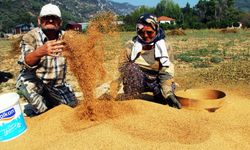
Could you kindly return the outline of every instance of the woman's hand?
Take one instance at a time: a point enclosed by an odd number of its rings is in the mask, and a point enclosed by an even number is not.
[[[169,106],[176,108],[181,109],[182,106],[181,105],[179,101],[178,101],[173,93],[170,93],[168,97],[167,96],[166,100]]]
[[[179,101],[176,98],[174,94],[175,87],[175,83],[173,78],[166,80],[165,81],[161,86],[162,90],[162,94],[169,106],[176,108],[181,109],[181,105]]]

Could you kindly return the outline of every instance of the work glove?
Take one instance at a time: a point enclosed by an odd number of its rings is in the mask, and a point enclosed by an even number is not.
[[[170,107],[175,107],[173,108],[181,109],[182,106],[181,106],[180,102],[176,99],[175,95],[171,92],[169,92],[168,97],[166,99],[167,102]]]
[[[174,91],[176,87],[176,85],[173,79],[174,78],[167,80],[164,82],[165,83],[161,85],[162,94],[166,101],[169,106],[176,108],[181,109],[181,105],[179,101],[176,98],[174,94]]]

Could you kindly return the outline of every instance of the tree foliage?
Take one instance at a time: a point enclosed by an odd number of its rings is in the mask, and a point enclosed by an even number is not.
[[[128,24],[134,24],[137,20],[140,15],[148,13],[152,13],[154,12],[154,8],[146,7],[147,6],[142,6],[140,7],[133,12],[131,14],[124,17],[124,22]]]
[[[126,31],[134,31],[135,29],[135,24],[140,15],[150,13],[154,13],[154,8],[146,7],[147,6],[142,6],[138,8],[130,14],[125,16],[119,17],[122,18],[125,24],[126,25],[121,25],[120,28],[123,32],[123,30]]]
[[[246,21],[243,16],[245,15],[240,15],[239,11],[234,8],[235,0],[199,0],[197,4],[192,8],[188,2],[184,8],[180,8],[178,4],[177,4],[172,0],[161,0],[156,6],[155,8],[149,8],[141,7],[135,11],[131,15],[127,15],[125,18],[128,27],[134,24],[135,24],[136,20],[140,14],[146,13],[153,13],[158,16],[167,16],[175,19],[177,24],[173,25],[174,24],[163,25],[164,28],[170,29],[182,27],[183,28],[192,28],[196,29],[207,28],[223,28],[235,25],[237,23],[240,21],[240,16],[242,16],[241,20]]]
[[[241,13],[240,16],[240,22],[246,27],[250,28],[250,13]]]
[[[184,8],[180,8],[179,5],[174,2],[174,0],[160,0],[160,2],[154,7],[141,6],[134,11],[128,15],[119,17],[126,24],[120,26],[122,30],[130,31],[134,31],[136,22],[139,16],[146,13],[152,13],[159,17],[160,16],[167,16],[175,19],[176,24],[172,24],[162,25],[165,29],[182,28],[186,29],[187,28],[201,29],[202,28],[223,28],[234,25],[238,24],[239,21],[243,23],[244,26],[248,27],[250,26],[249,17],[249,12],[240,12],[237,8],[236,10],[235,4],[242,4],[238,1],[243,1],[246,6],[250,5],[250,2],[245,2],[244,0],[199,0],[197,4],[192,8],[188,2]],[[46,0],[41,1],[31,0],[0,0],[0,32],[10,32],[12,28],[19,24],[24,23],[32,23],[36,25],[37,17],[41,7],[48,1]],[[70,20],[79,21],[83,19],[78,17],[73,13],[65,9],[62,9],[63,23],[64,27]],[[87,7],[84,12],[81,10],[80,14],[86,15]],[[69,0],[65,7],[69,7],[70,3]],[[25,9],[20,9],[21,6]],[[90,9],[92,8],[88,7]]]
[[[178,21],[181,17],[181,13],[182,14],[181,10],[178,4],[174,3],[173,0],[161,0],[159,4],[157,4],[156,8],[154,12],[155,12],[155,15],[160,16],[166,16],[177,19]]]
[[[198,17],[200,22],[207,25],[206,26],[206,27],[211,28],[224,28],[228,26],[232,26],[234,23],[239,21],[239,11],[237,11],[234,7],[234,0],[200,0],[196,6],[194,8],[195,12]]]

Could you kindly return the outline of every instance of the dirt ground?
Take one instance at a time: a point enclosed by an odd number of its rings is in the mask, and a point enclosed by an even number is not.
[[[73,109],[63,105],[54,108],[36,117],[30,118],[25,118],[27,125],[27,130],[24,134],[17,138],[8,142],[0,143],[0,150],[27,149],[88,149],[163,149],[220,149],[245,150],[250,149],[250,90],[248,82],[238,82],[230,84],[218,82],[218,84],[207,82],[200,76],[177,65],[176,70],[178,70],[176,80],[181,86],[177,90],[189,88],[205,88],[223,90],[226,94],[224,106],[214,112],[209,112],[205,110],[174,109],[168,106],[155,103],[140,99],[121,101],[115,101],[109,105],[115,111],[110,111],[112,117],[92,121],[76,118],[77,108]],[[19,68],[17,64],[18,55],[7,52],[3,52],[0,57],[1,62],[0,71],[10,73],[14,76],[6,82],[0,83],[0,93],[11,92],[15,92],[15,81],[18,74]],[[72,84],[77,93],[79,99],[83,98],[76,80],[72,74],[69,74],[67,81]],[[22,98],[19,102],[23,103]]]

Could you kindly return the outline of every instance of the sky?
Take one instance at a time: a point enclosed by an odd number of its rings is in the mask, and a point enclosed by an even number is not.
[[[157,5],[160,1],[161,0],[111,0],[111,1],[123,3],[121,2],[127,2],[133,5],[137,6],[141,5],[145,5],[151,7],[153,7]],[[192,7],[197,4],[199,0],[172,0],[176,3],[180,5],[179,6],[182,8],[185,7],[187,2],[189,2],[189,3],[191,6]]]

